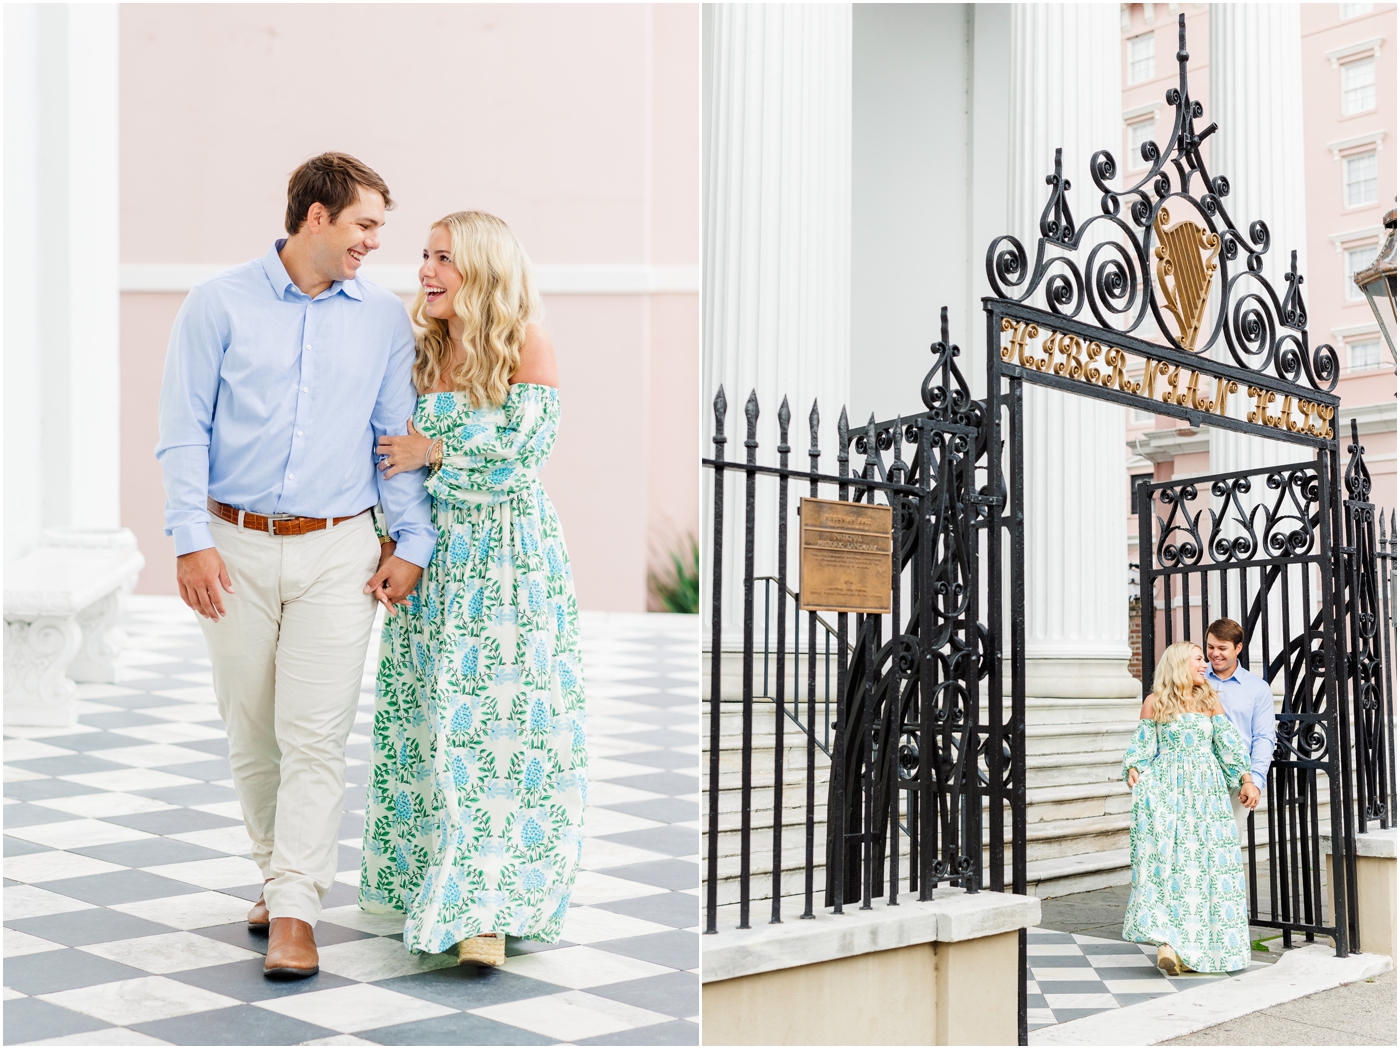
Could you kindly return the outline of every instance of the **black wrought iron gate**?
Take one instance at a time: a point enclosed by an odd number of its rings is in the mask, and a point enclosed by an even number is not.
[[[706,861],[706,932],[717,931],[722,907],[747,929],[753,898],[769,898],[773,923],[784,920],[784,898],[812,918],[818,891],[832,911],[909,891],[926,900],[937,885],[1026,892],[1024,386],[1028,383],[1292,446],[1291,465],[1150,483],[1139,494],[1144,691],[1161,645],[1178,638],[1202,639],[1210,618],[1231,615],[1246,627],[1246,664],[1275,684],[1281,710],[1264,816],[1252,816],[1249,850],[1251,923],[1307,938],[1332,936],[1340,955],[1357,943],[1354,838],[1372,823],[1394,826],[1396,785],[1390,630],[1394,622],[1394,525],[1387,555],[1355,429],[1343,471],[1337,427],[1339,361],[1331,345],[1311,346],[1295,251],[1281,296],[1263,274],[1271,236],[1262,220],[1238,227],[1226,207],[1228,181],[1208,173],[1200,145],[1216,128],[1196,129],[1204,109],[1188,95],[1184,16],[1179,19],[1179,86],[1166,93],[1176,119],[1167,147],[1141,146],[1149,171],[1131,186],[1115,190],[1116,162],[1103,150],[1088,167],[1101,210],[1081,226],[1072,216],[1058,150],[1033,260],[1015,236],[998,237],[987,252],[986,397],[972,399],[944,320],[918,414],[850,429],[843,410],[836,428],[836,473],[821,471],[820,406],[812,405],[807,468],[790,465],[789,407],[780,406],[776,464],[759,461],[757,396],[746,402],[745,461],[728,460],[724,391],[715,398],[713,501]],[[810,495],[891,507],[892,611],[884,616],[802,612],[788,570],[792,485]],[[724,653],[726,477],[740,474],[744,484],[742,649],[735,667]],[[1020,1042],[1026,1044],[1025,932],[1020,937]],[[772,742],[772,768],[756,769],[758,735]],[[800,768],[787,755],[787,730],[801,732]],[[1335,854],[1332,880],[1323,886],[1323,835]],[[757,535],[761,505],[771,508],[776,535]],[[755,571],[768,543],[777,548],[772,575]],[[771,834],[771,850],[753,850],[755,831]],[[794,775],[804,795],[795,805],[785,791]]]

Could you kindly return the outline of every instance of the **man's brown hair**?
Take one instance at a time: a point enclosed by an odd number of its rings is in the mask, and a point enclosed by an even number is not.
[[[1212,636],[1219,640],[1227,642],[1233,645],[1243,645],[1245,637],[1243,629],[1239,623],[1231,619],[1221,618],[1211,623],[1207,630],[1207,637]]]
[[[285,227],[288,235],[295,235],[305,222],[310,206],[320,202],[327,210],[333,224],[343,211],[357,201],[360,187],[374,190],[382,196],[386,210],[394,206],[386,183],[376,172],[352,156],[337,152],[327,152],[307,160],[294,171],[289,181]]]

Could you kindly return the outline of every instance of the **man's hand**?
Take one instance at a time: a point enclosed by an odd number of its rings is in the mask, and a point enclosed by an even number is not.
[[[1259,789],[1250,777],[1242,784],[1239,796],[1240,802],[1251,811],[1257,808],[1261,795]]]
[[[391,612],[396,604],[406,604],[422,574],[422,568],[394,555],[396,545],[393,541],[382,544],[379,568],[365,586],[364,592],[372,595]]]
[[[216,621],[226,614],[219,587],[233,595],[234,590],[229,573],[217,549],[211,547],[177,557],[177,582],[182,600],[200,615]]]

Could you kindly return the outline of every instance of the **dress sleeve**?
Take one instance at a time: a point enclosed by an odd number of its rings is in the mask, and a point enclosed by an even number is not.
[[[1157,723],[1153,719],[1145,718],[1140,721],[1136,731],[1125,752],[1121,769],[1122,778],[1126,781],[1130,769],[1136,768],[1140,773],[1146,770],[1156,758],[1158,751]]]
[[[443,455],[441,466],[426,482],[427,491],[435,498],[456,502],[471,501],[467,493],[504,492],[527,485],[550,455],[554,444],[559,416],[558,390],[528,383],[513,387],[505,408],[505,425],[473,420],[443,437]]]
[[[1212,747],[1229,786],[1234,787],[1250,769],[1250,753],[1242,737],[1224,714],[1211,717],[1212,730]]]

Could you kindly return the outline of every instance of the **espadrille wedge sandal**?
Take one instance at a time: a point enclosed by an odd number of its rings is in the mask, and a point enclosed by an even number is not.
[[[505,937],[498,935],[493,936],[477,936],[457,943],[459,964],[472,963],[491,966],[503,966],[506,960],[505,947]]]
[[[1169,976],[1178,976],[1185,968],[1173,948],[1168,944],[1163,944],[1158,946],[1157,957],[1157,967],[1165,974]]]

